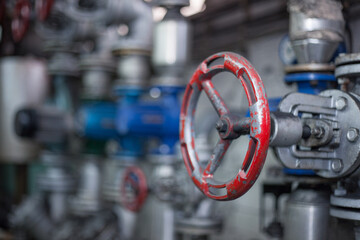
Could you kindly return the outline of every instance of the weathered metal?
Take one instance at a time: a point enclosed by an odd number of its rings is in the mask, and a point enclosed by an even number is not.
[[[11,26],[12,32],[12,36],[14,41],[17,42],[21,41],[25,35],[29,27],[30,18],[31,10],[31,6],[29,0],[18,0],[15,5],[13,15]]]
[[[292,93],[284,97],[282,101],[279,105],[279,111],[289,113],[300,118],[303,126],[308,128],[307,136],[291,146],[282,146],[278,144],[276,148],[277,155],[280,160],[287,168],[296,169],[307,169],[316,170],[316,174],[325,178],[335,178],[344,177],[351,174],[355,175],[359,174],[358,167],[360,163],[360,150],[358,147],[358,142],[357,133],[360,128],[360,124],[353,120],[360,115],[359,100],[357,95],[344,92],[335,89],[321,92],[319,96],[300,93]],[[292,131],[281,128],[284,133],[288,132],[288,138],[294,138],[297,134],[299,137],[299,127],[294,127]],[[287,143],[291,144],[290,139]]]
[[[197,187],[207,196],[213,199],[220,200],[231,200],[240,197],[250,189],[258,177],[263,166],[269,145],[270,131],[270,116],[269,107],[264,87],[260,77],[252,65],[243,56],[228,52],[223,52],[211,56],[200,64],[186,88],[183,101],[180,118],[180,133],[181,151],[188,173]],[[219,123],[217,127],[221,138],[215,148],[210,160],[205,168],[201,167],[198,155],[195,149],[195,141],[194,118],[196,110],[196,105],[202,90],[204,90],[217,112],[223,124]],[[221,72],[232,72],[240,81],[246,93],[250,110],[250,120],[242,120],[232,115],[222,98],[211,82],[212,77]],[[223,183],[215,180],[213,175],[220,164],[232,140],[247,132],[251,134],[247,153],[241,168],[235,177],[228,182]],[[218,65],[210,66],[215,60],[223,59],[223,63]],[[225,128],[219,125],[226,125]]]
[[[125,171],[122,183],[121,184],[121,201],[124,207],[129,210],[135,212],[139,211],[143,205],[146,199],[148,192],[147,182],[145,175],[142,170],[138,167],[134,166],[129,166]]]

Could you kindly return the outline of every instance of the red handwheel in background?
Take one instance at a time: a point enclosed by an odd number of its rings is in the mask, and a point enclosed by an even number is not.
[[[44,21],[46,20],[50,13],[53,5],[54,4],[54,0],[36,0],[36,10],[37,16],[39,20]]]
[[[197,187],[207,196],[213,199],[220,200],[230,200],[238,198],[250,189],[258,177],[263,166],[266,157],[269,144],[270,134],[270,115],[268,103],[263,83],[260,77],[252,65],[243,56],[228,52],[223,52],[211,56],[201,63],[195,72],[186,88],[183,100],[180,119],[180,138],[182,154],[188,173]],[[219,119],[216,125],[220,138],[206,167],[204,168],[200,165],[196,150],[195,141],[194,119],[197,103],[200,95],[203,89],[219,116]],[[240,117],[230,112],[224,101],[212,83],[212,77],[221,72],[232,72],[241,83],[246,93],[249,105],[250,117],[241,119]],[[220,182],[214,179],[214,173],[221,163],[224,156],[232,141],[244,134],[250,134],[250,139],[246,155],[241,168],[233,179],[228,182]],[[211,66],[212,64],[216,64],[217,60],[222,62],[220,64]]]
[[[124,207],[129,210],[136,212],[140,210],[146,199],[148,191],[147,183],[145,175],[140,168],[135,166],[131,166],[126,169],[124,173],[123,181],[121,183],[121,201]]]
[[[18,0],[15,5],[13,13],[12,23],[11,24],[13,40],[17,42],[21,41],[25,35],[29,26],[30,18],[31,6],[29,0]]]

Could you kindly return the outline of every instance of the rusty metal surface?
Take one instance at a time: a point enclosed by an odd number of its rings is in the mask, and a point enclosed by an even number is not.
[[[143,205],[147,197],[148,191],[146,177],[143,171],[139,167],[135,166],[129,166],[125,171],[120,191],[121,191],[121,201],[124,207],[129,210],[135,212],[139,211]]]
[[[230,200],[238,198],[250,189],[258,177],[263,166],[268,149],[270,134],[270,115],[268,103],[262,81],[253,66],[243,57],[233,53],[228,52],[224,52],[213,55],[200,64],[186,88],[184,96],[180,119],[180,133],[181,151],[188,173],[197,187],[207,196],[213,199],[220,200]],[[249,104],[250,112],[250,118],[249,124],[242,124],[241,133],[246,133],[243,128],[249,127],[250,139],[247,153],[244,160],[242,167],[234,178],[228,182],[219,182],[214,179],[214,173],[221,162],[232,140],[240,136],[239,132],[235,131],[234,127],[239,125],[239,119],[232,116],[222,98],[211,82],[212,77],[217,74],[225,71],[233,73],[241,83],[245,90]],[[222,122],[227,125],[225,131],[230,133],[225,136],[220,133],[224,130],[221,126],[217,126],[218,131],[221,138],[215,148],[210,160],[205,168],[202,168],[199,163],[199,159],[195,147],[195,142],[194,119],[198,99],[203,89],[216,110]],[[209,65],[217,59],[223,59],[225,63],[209,67]]]
[[[21,41],[25,35],[29,27],[31,10],[31,6],[29,0],[18,0],[15,5],[14,9],[13,18],[11,23],[12,35],[14,41],[17,42]]]

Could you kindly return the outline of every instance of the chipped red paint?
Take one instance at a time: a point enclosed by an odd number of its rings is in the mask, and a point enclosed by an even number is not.
[[[213,199],[220,200],[231,200],[239,197],[248,191],[257,179],[264,164],[269,144],[270,134],[270,115],[267,98],[263,84],[260,77],[252,65],[243,57],[233,53],[226,52],[216,54],[211,56],[199,65],[186,88],[181,111],[180,122],[180,136],[181,150],[186,168],[195,185],[207,196]],[[235,133],[234,126],[237,122],[232,118],[230,113],[219,93],[215,89],[211,81],[212,77],[218,73],[225,71],[233,73],[241,82],[248,99],[250,110],[250,117],[249,124],[244,124],[244,128],[250,127],[250,140],[247,153],[242,166],[237,175],[230,181],[226,183],[219,183],[214,180],[213,175],[227,151],[232,139],[238,137]],[[228,131],[233,134],[225,134],[224,136],[232,138],[221,138],[205,169],[201,169],[195,148],[195,137],[193,123],[195,115],[197,101],[202,90],[204,90],[218,113],[221,119],[226,120],[229,126]],[[224,64],[209,67],[210,63],[219,58],[224,59]],[[212,189],[223,189],[227,192],[223,194],[215,194]]]
[[[215,89],[213,84],[211,81],[211,79],[207,79],[207,80],[202,81],[202,86],[211,102],[219,115],[220,116],[222,116],[230,112],[224,103],[224,102],[218,91]]]
[[[129,210],[135,212],[139,211],[143,205],[146,199],[148,192],[147,181],[144,173],[140,168],[135,166],[131,166],[126,169],[124,173],[123,182],[122,180],[120,189],[121,193],[121,201],[124,207]],[[127,187],[130,187],[135,194],[135,198],[128,198]]]
[[[12,32],[12,36],[14,41],[17,42],[21,41],[25,35],[27,31],[29,26],[30,18],[31,6],[29,0],[18,0],[15,5],[13,15],[11,26]]]
[[[54,0],[36,0],[36,4],[37,18],[42,21],[45,21],[49,15],[51,11],[52,7],[54,3]]]

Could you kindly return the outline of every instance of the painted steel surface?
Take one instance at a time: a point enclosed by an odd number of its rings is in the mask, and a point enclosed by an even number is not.
[[[31,10],[31,6],[29,0],[18,0],[15,5],[13,18],[11,23],[12,35],[14,41],[17,42],[21,41],[25,35],[29,27]]]
[[[105,140],[111,139],[115,139],[119,137],[119,135],[116,130],[115,123],[115,118],[117,109],[117,105],[110,101],[87,101],[83,103],[78,114],[78,124],[81,129],[80,130],[81,134],[85,137],[90,139]]]
[[[213,199],[220,200],[230,200],[235,199],[243,195],[250,189],[257,179],[264,164],[269,144],[270,134],[270,116],[269,107],[264,87],[260,77],[254,68],[246,59],[239,55],[228,52],[223,52],[211,56],[203,62],[199,66],[192,77],[185,91],[180,118],[180,133],[181,151],[188,173],[197,187],[207,196]],[[205,168],[200,166],[198,155],[195,149],[195,142],[194,119],[198,99],[203,89],[220,117],[217,127],[221,138],[215,148],[210,160]],[[242,119],[234,118],[224,102],[222,98],[214,87],[212,81],[212,77],[218,73],[227,71],[233,73],[241,83],[246,93],[249,104],[250,112],[250,119]],[[251,134],[248,149],[242,167],[234,178],[228,182],[219,182],[215,180],[213,175],[220,164],[232,140],[247,132]],[[223,64],[212,66],[209,65],[218,59],[223,59]],[[223,124],[228,125],[224,135]]]
[[[119,134],[116,127],[117,116],[118,106],[115,102],[95,100],[96,101],[85,101],[80,109],[78,114],[77,119],[78,132],[85,138],[89,140],[102,141],[113,140],[117,141],[120,147],[116,154],[119,156],[141,156],[144,151],[144,139],[140,136],[136,136],[129,134]]]
[[[129,96],[127,92],[118,102],[118,109],[116,117],[116,128],[119,134],[123,136],[132,136],[146,139],[149,138],[156,138],[159,140],[158,149],[155,149],[153,153],[164,154],[173,154],[175,151],[175,146],[179,138],[179,123],[180,104],[178,100],[178,96],[183,90],[183,88],[175,87],[158,87],[162,94],[158,99],[150,100],[152,101],[141,99],[141,95],[136,96],[132,92]]]
[[[140,168],[135,166],[131,166],[126,169],[124,175],[123,180],[121,184],[121,201],[124,207],[129,210],[135,212],[139,211],[143,205],[146,199],[148,192],[147,181],[144,172]]]

